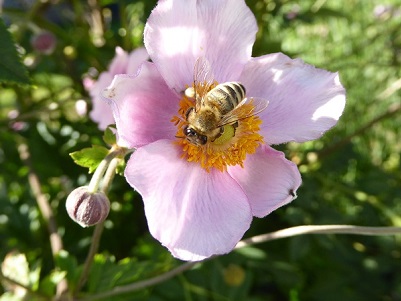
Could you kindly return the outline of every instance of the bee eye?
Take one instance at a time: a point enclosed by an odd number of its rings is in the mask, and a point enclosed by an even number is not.
[[[195,136],[196,134],[196,133],[193,129],[188,126],[186,126],[183,128],[183,132],[185,136]]]

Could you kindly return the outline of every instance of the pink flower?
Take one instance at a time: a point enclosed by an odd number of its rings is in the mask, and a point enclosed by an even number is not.
[[[97,123],[100,130],[104,130],[109,125],[115,123],[114,118],[109,106],[101,99],[101,92],[110,85],[115,75],[120,74],[136,74],[140,65],[149,58],[145,48],[138,48],[129,54],[119,47],[116,47],[116,55],[112,61],[107,71],[101,73],[96,82],[88,78],[84,78],[84,85],[92,99],[92,109],[89,115],[92,120]]]
[[[336,124],[345,106],[345,91],[339,81],[338,74],[314,68],[298,59],[293,60],[280,53],[253,58],[251,52],[257,30],[255,18],[243,0],[165,0],[159,2],[147,21],[144,37],[145,45],[152,61],[144,63],[137,75],[117,75],[104,94],[113,111],[116,122],[119,145],[137,149],[130,157],[125,172],[125,176],[129,184],[142,195],[150,233],[172,252],[173,256],[183,260],[195,261],[231,251],[250,226],[253,217],[264,217],[276,209],[292,201],[301,182],[301,177],[295,164],[285,159],[284,154],[271,148],[270,144],[279,144],[291,141],[302,142],[318,138],[327,130]],[[193,84],[195,61],[200,57],[205,57],[210,63],[215,80],[219,83],[234,81],[244,85],[248,97],[269,99],[269,106],[258,115],[239,120],[235,132],[220,144],[210,140],[204,145],[196,145],[184,138],[183,129],[188,124],[186,117],[188,108],[194,105],[194,100],[185,96],[183,92]],[[194,86],[200,89],[201,83]]]

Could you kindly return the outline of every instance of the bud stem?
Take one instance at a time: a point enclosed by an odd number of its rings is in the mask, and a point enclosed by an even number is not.
[[[111,149],[110,153],[105,157],[99,165],[94,174],[90,182],[88,189],[92,192],[96,192],[98,188],[101,181],[103,180],[101,192],[107,194],[112,182],[115,175],[117,166],[120,160],[120,155],[125,154],[125,150],[118,147]],[[77,294],[86,282],[94,257],[98,250],[99,245],[104,226],[104,222],[103,222],[96,225],[93,233],[90,248],[84,265],[83,270],[75,291],[73,295],[77,295]]]
[[[100,163],[93,175],[88,187],[88,191],[92,193],[93,193],[97,192],[101,181],[102,181],[103,175],[104,175],[112,160],[118,156],[121,155],[121,148],[117,147],[113,147],[109,153]]]
[[[103,178],[102,187],[101,191],[106,194],[107,194],[113,180],[116,173],[117,165],[118,165],[120,161],[120,157],[116,157],[112,159],[105,173]]]

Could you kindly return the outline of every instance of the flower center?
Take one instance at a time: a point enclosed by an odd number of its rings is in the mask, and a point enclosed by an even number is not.
[[[218,129],[219,135],[213,140],[208,138],[205,144],[191,142],[183,132],[192,126],[188,120],[188,112],[195,109],[195,100],[184,95],[180,100],[178,114],[170,120],[177,126],[176,143],[182,148],[183,152],[182,157],[188,161],[200,164],[202,168],[209,172],[211,168],[216,168],[221,171],[226,171],[228,166],[240,165],[242,167],[247,154],[253,154],[260,145],[264,143],[263,138],[259,133],[260,127],[262,120],[256,115],[244,118],[225,125]],[[251,100],[250,102],[242,106],[248,106],[247,111],[249,112],[253,110],[253,104]]]

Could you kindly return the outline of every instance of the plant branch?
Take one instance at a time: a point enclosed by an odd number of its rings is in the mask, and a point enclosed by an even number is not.
[[[79,299],[79,301],[91,301],[103,299],[108,298],[122,294],[132,292],[161,283],[170,279],[180,274],[185,271],[190,269],[199,262],[188,262],[181,265],[176,268],[158,276],[152,278],[126,285],[122,286],[118,286],[110,291],[92,295],[82,299]]]
[[[355,131],[349,135],[345,137],[333,145],[330,146],[326,148],[319,152],[318,153],[319,158],[321,158],[328,155],[341,148],[347,144],[355,137],[363,133],[369,129],[371,127],[377,123],[383,120],[391,117],[397,113],[401,112],[401,104],[399,103],[395,103],[391,105],[390,105],[387,111],[380,115],[374,118],[366,124]]]
[[[252,237],[241,241],[236,245],[235,249],[238,249],[247,246],[261,243],[274,240],[296,236],[308,234],[345,234],[364,235],[371,236],[390,235],[394,235],[401,234],[401,227],[367,227],[348,225],[311,225],[309,226],[299,226],[288,228],[281,230]]]
[[[58,228],[56,222],[53,211],[47,198],[42,191],[40,182],[39,178],[34,169],[31,161],[31,157],[28,146],[22,139],[19,142],[18,149],[19,155],[22,161],[28,168],[28,180],[30,187],[38,205],[39,209],[48,229],[50,241],[50,244],[53,256],[54,257],[63,249],[63,245],[61,237],[58,232]],[[68,284],[65,278],[57,284],[57,296],[61,296],[65,292],[68,290]]]
[[[374,236],[385,235],[394,235],[401,234],[401,227],[364,227],[349,225],[318,225],[314,226],[300,226],[288,228],[281,230],[256,236],[242,240],[236,245],[235,249],[243,248],[247,246],[284,238],[308,234],[349,234]],[[211,257],[199,262],[188,262],[181,265],[176,268],[156,277],[130,284],[116,287],[110,291],[96,294],[78,300],[80,301],[93,301],[108,298],[122,294],[137,291],[166,281],[190,269],[198,263],[205,262],[215,257]]]

